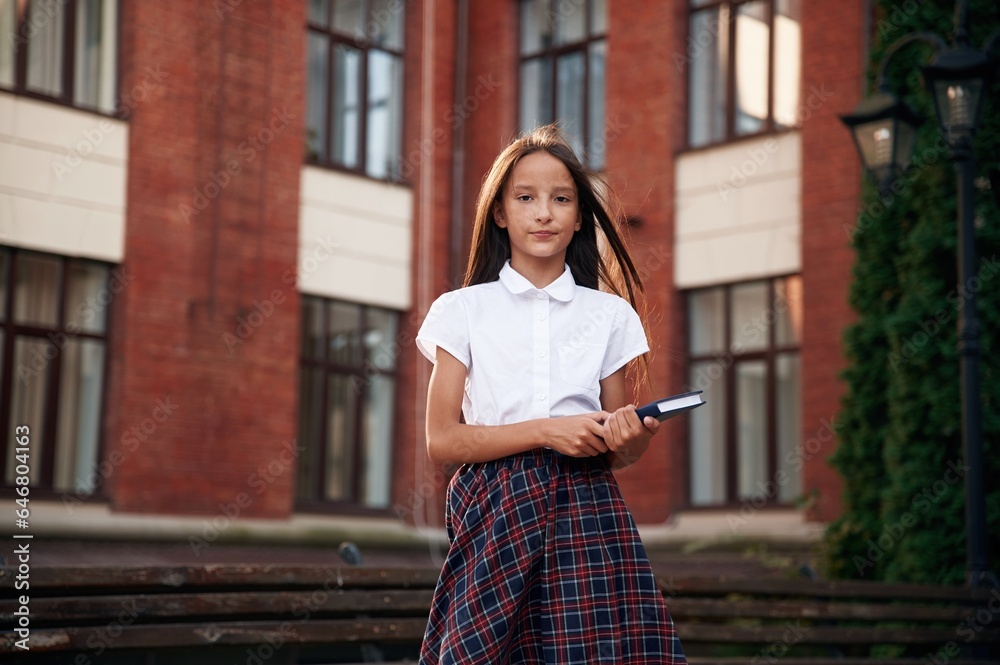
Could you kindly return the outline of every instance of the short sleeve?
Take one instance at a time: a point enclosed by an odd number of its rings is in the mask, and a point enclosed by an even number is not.
[[[639,316],[628,302],[623,299],[619,298],[615,317],[609,339],[600,375],[602,381],[633,359],[649,351],[646,335]]]
[[[442,348],[460,361],[468,368],[470,364],[469,324],[464,302],[458,292],[453,291],[441,295],[434,302],[428,312],[416,336],[416,344],[421,353],[432,362],[436,362],[436,349]]]

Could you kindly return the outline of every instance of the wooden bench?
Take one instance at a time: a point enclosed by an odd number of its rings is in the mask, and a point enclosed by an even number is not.
[[[209,565],[205,566],[125,567],[116,566],[40,567],[30,570],[29,652],[17,648],[20,603],[12,569],[0,569],[0,663],[143,663],[147,665],[218,663],[290,663],[415,662],[438,572],[427,568],[397,569],[303,565]],[[1000,592],[949,587],[778,579],[676,579],[662,576],[659,582],[692,665],[732,665],[736,663],[802,665],[837,665],[914,662],[955,665],[1000,661]],[[977,646],[986,651],[977,658],[956,649]]]
[[[692,665],[720,665],[740,663],[798,665],[838,665],[912,662],[930,665],[961,665],[987,662],[1000,663],[1000,591],[941,586],[843,581],[817,581],[793,579],[674,579],[660,576],[660,586]],[[982,652],[972,656],[973,648]]]
[[[365,660],[371,657],[414,657],[425,627],[437,571],[425,569],[385,569],[345,566],[208,565],[204,566],[130,567],[88,566],[32,569],[30,575],[30,653],[17,648],[18,598],[10,599],[13,582],[11,569],[2,570],[0,586],[4,591],[0,606],[0,662],[7,663],[9,653],[27,663],[71,663],[66,654],[82,655],[81,664],[105,662],[114,651],[133,656],[157,650],[157,658],[138,661],[148,664],[192,662],[183,658],[193,648],[211,647],[219,662],[297,663],[301,657],[330,653]],[[175,659],[170,656],[173,649],[181,656]]]

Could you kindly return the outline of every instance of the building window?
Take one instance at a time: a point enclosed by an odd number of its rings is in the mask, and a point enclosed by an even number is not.
[[[31,96],[53,100],[69,105],[111,114],[115,111],[117,87],[119,0],[63,0],[59,2],[43,0],[14,1],[0,0],[0,34],[5,36],[0,45],[0,88]]]
[[[801,0],[690,0],[688,51],[689,82],[688,107],[688,142],[692,148],[731,140],[744,136],[796,126],[799,101],[801,54]]]
[[[403,93],[403,2],[399,0],[310,0],[308,18],[308,69],[306,159],[310,162],[352,170],[375,178],[394,179],[400,178],[401,160]]]
[[[558,0],[520,0],[520,124],[522,131],[529,131],[537,126],[559,121],[577,154],[593,169],[602,169],[605,161],[605,77],[607,17],[607,0],[577,0],[573,2]]]
[[[801,409],[800,352],[802,321],[802,283],[799,275],[695,290],[687,293],[688,339],[688,376],[691,389],[704,389],[708,406],[691,413],[689,460],[691,506],[717,506],[737,504],[743,499],[788,505],[801,495],[800,414]]]
[[[395,400],[398,314],[390,310],[303,295],[300,382],[299,445],[304,447],[297,473],[297,500],[305,508],[340,504],[373,508],[389,507],[393,424]]]
[[[30,428],[30,486],[44,490],[91,495],[95,489],[105,373],[107,311],[114,291],[111,279],[121,279],[107,264],[0,247],[0,369],[0,432],[4,432],[5,452],[0,463],[5,488],[16,485],[15,427],[25,425]]]

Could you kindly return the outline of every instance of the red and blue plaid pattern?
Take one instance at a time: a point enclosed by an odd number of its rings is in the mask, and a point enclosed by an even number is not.
[[[570,458],[545,448],[489,462],[463,466],[449,484],[446,521],[451,546],[438,583],[420,657],[421,665],[629,663],[685,664],[685,657],[633,522],[611,471],[601,458]]]

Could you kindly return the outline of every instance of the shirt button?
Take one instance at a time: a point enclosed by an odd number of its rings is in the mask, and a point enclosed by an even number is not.
[[[543,314],[538,316],[538,321],[545,321],[547,318],[547,316]]]
[[[544,357],[546,356],[546,352],[543,350],[538,352],[538,356],[540,357]]]
[[[546,297],[544,292],[538,292],[537,297],[539,299],[543,299]]]
[[[537,396],[538,400],[544,400],[546,396],[545,393],[539,393]]]

